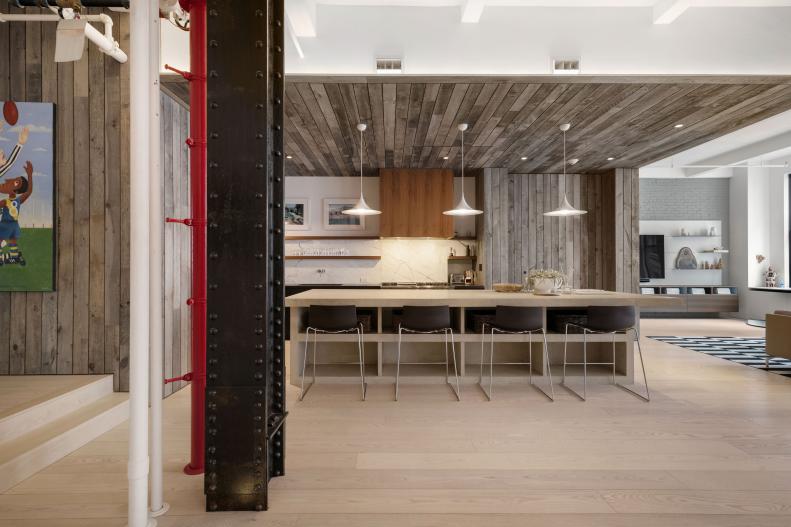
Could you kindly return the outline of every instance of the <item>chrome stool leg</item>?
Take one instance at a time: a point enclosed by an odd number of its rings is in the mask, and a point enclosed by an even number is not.
[[[446,330],[446,335],[449,331],[451,342],[451,351],[453,358],[454,372],[456,387],[454,391],[453,389],[453,385],[448,382],[455,394],[459,402],[460,400],[460,387],[458,375],[458,371],[455,350],[455,346],[454,333],[452,329],[448,329],[450,330]]]
[[[311,328],[307,328],[304,348],[301,381],[301,388],[298,400],[302,401],[307,392],[313,385],[315,381],[315,359],[316,361],[315,336],[314,338],[313,358],[314,362],[313,367],[313,379],[306,389],[305,386],[305,380],[306,368],[308,357],[308,350]],[[313,329],[315,335],[316,331]]]
[[[491,327],[490,349],[489,360],[490,365],[489,386],[488,393],[483,384],[484,354],[484,350],[486,330],[486,324],[482,324],[481,343],[480,374],[478,384],[481,389],[490,402],[492,399],[493,373],[493,362],[494,342],[493,338],[494,332],[494,327]]]
[[[583,401],[586,401],[587,389],[587,338],[588,330],[582,327],[583,331],[583,363],[569,363],[567,360],[567,354],[568,332],[569,326],[574,324],[566,324],[566,328],[564,344],[564,372],[562,385]],[[583,390],[582,394],[569,386],[566,382],[566,372],[565,372],[567,364],[581,364],[583,367]]]
[[[550,390],[550,394],[546,394],[549,396],[550,400],[554,402],[554,386],[552,378],[551,367],[549,355],[548,345],[546,337],[546,331],[542,328],[541,330],[543,338],[544,352],[544,359],[546,366],[547,371]],[[542,390],[545,394],[547,393],[543,390]]]
[[[364,349],[363,330],[361,326],[356,329],[358,337],[358,349],[360,366],[361,386],[361,390],[362,400],[365,401],[366,399],[367,385],[365,379]]]
[[[397,356],[396,374],[395,391],[395,401],[398,401],[399,391],[400,367],[401,348],[402,336],[402,329],[399,324],[398,333]]]
[[[650,393],[648,385],[645,367],[641,349],[639,329],[635,328],[631,328],[635,333],[638,350],[638,354],[640,361],[645,387],[645,395],[642,394],[620,383],[616,383],[617,386],[633,394],[647,402],[650,402]],[[627,335],[630,330],[626,330]]]
[[[528,349],[529,351],[528,356],[529,362],[528,360],[529,372],[529,383],[532,387],[533,383],[533,379],[532,356],[532,337],[533,333],[529,331],[528,336]]]

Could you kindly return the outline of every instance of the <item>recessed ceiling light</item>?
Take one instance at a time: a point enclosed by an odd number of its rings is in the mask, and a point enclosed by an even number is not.
[[[616,158],[612,157],[608,157],[607,159],[608,161],[612,161]]]
[[[287,159],[291,159],[294,157],[291,155],[287,155],[286,157]]]
[[[679,129],[684,127],[684,124],[683,123],[679,123],[674,126],[674,128]]]
[[[523,161],[527,160],[528,159],[527,156],[522,156],[521,159]]]
[[[444,160],[448,160],[449,158],[449,156],[443,156],[442,159]]]

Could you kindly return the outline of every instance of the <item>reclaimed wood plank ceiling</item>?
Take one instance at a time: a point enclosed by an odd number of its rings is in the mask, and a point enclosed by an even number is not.
[[[562,173],[562,142],[558,126],[567,121],[573,125],[567,137],[569,159],[578,158],[580,162],[569,171],[581,173],[621,167],[641,167],[779,113],[791,109],[791,77],[576,77],[572,80],[543,77],[490,78],[342,77],[290,77],[286,90],[286,152],[290,157],[285,168],[287,176],[353,176],[359,174],[359,135],[354,126],[359,122],[367,123],[365,165],[365,175],[376,175],[378,168],[460,168],[460,137],[456,125],[463,122],[470,124],[465,136],[465,155],[467,168],[504,167],[515,173]]]
[[[470,125],[465,135],[466,168],[503,167],[514,173],[562,173],[562,142],[558,126],[566,121],[573,124],[567,136],[569,159],[578,158],[580,162],[568,171],[580,173],[601,171],[618,167],[639,167],[670,156],[782,112],[791,109],[791,76],[530,76],[504,77],[471,76],[459,77],[376,76],[288,76],[285,99],[287,176],[353,176],[359,174],[359,135],[355,127],[359,121],[368,124],[364,165],[366,175],[377,175],[378,168],[460,168],[460,137],[456,125],[464,121]],[[163,76],[163,85],[188,100],[180,77]]]

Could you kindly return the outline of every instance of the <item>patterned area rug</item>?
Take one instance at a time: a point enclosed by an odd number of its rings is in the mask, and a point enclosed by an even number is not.
[[[785,376],[791,378],[791,360],[774,357],[770,358],[768,368],[766,367],[765,338],[709,337],[652,336],[648,338],[668,343],[748,366]]]

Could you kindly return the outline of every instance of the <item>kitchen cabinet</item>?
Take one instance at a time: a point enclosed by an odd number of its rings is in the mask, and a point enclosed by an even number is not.
[[[380,236],[385,237],[424,237],[449,238],[454,235],[453,217],[443,215],[443,211],[453,208],[453,171],[444,169],[380,169],[380,206],[382,213],[380,219]]]

